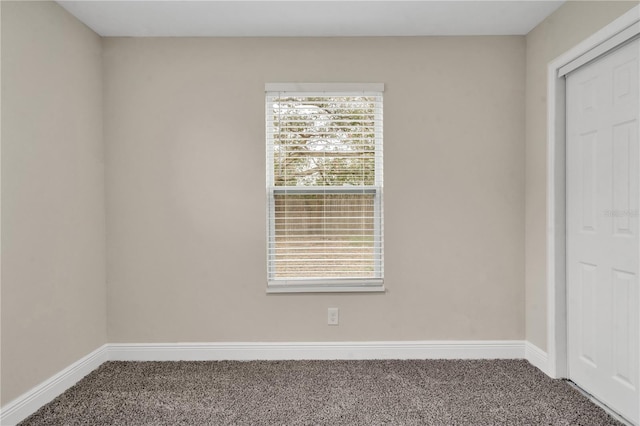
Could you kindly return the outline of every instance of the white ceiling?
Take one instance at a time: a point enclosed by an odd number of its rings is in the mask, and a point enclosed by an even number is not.
[[[125,1],[109,0],[88,0],[76,1],[58,0],[60,5],[102,36],[220,36],[224,37],[241,36],[414,36],[437,35],[522,35],[527,33],[562,4],[562,0],[544,1],[485,1],[481,0],[463,1],[454,0],[442,1],[334,1],[330,0],[264,1],[132,0]]]

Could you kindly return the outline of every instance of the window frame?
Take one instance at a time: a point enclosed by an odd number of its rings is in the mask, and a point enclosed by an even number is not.
[[[273,106],[269,99],[274,96],[302,96],[306,97],[321,96],[376,96],[383,100],[384,84],[380,83],[266,83],[265,88],[265,138],[266,142],[267,236],[267,293],[314,293],[337,292],[384,292],[384,243],[383,208],[383,109],[376,116],[374,125],[375,131],[375,176],[374,185],[368,185],[348,187],[334,186],[274,186],[274,135],[269,128],[269,116],[273,111]],[[272,265],[275,261],[275,254],[271,249],[271,243],[275,236],[275,197],[277,193],[300,194],[320,193],[351,194],[374,193],[374,245],[379,242],[379,248],[374,249],[374,278],[319,278],[315,279],[299,278],[276,279],[271,276]]]

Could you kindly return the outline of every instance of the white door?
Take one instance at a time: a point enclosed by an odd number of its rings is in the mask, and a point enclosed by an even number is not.
[[[639,323],[638,310],[640,295],[638,291],[639,256],[638,217],[640,186],[638,140],[638,79],[638,57],[640,41],[636,40],[567,75],[567,318],[569,379],[635,424],[640,423],[639,363]]]
[[[639,249],[639,200],[640,188],[638,138],[639,107],[638,62],[640,41],[636,40],[567,75],[567,302],[569,378],[589,393],[635,424],[640,423],[639,363]]]

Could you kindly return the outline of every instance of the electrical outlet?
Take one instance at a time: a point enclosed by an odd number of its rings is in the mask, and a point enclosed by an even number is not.
[[[339,308],[328,308],[328,325],[339,325]]]

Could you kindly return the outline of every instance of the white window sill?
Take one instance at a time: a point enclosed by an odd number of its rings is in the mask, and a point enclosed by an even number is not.
[[[386,291],[382,282],[375,281],[371,283],[358,285],[328,284],[280,284],[270,283],[266,290],[266,294],[299,293],[376,293],[383,293]]]

